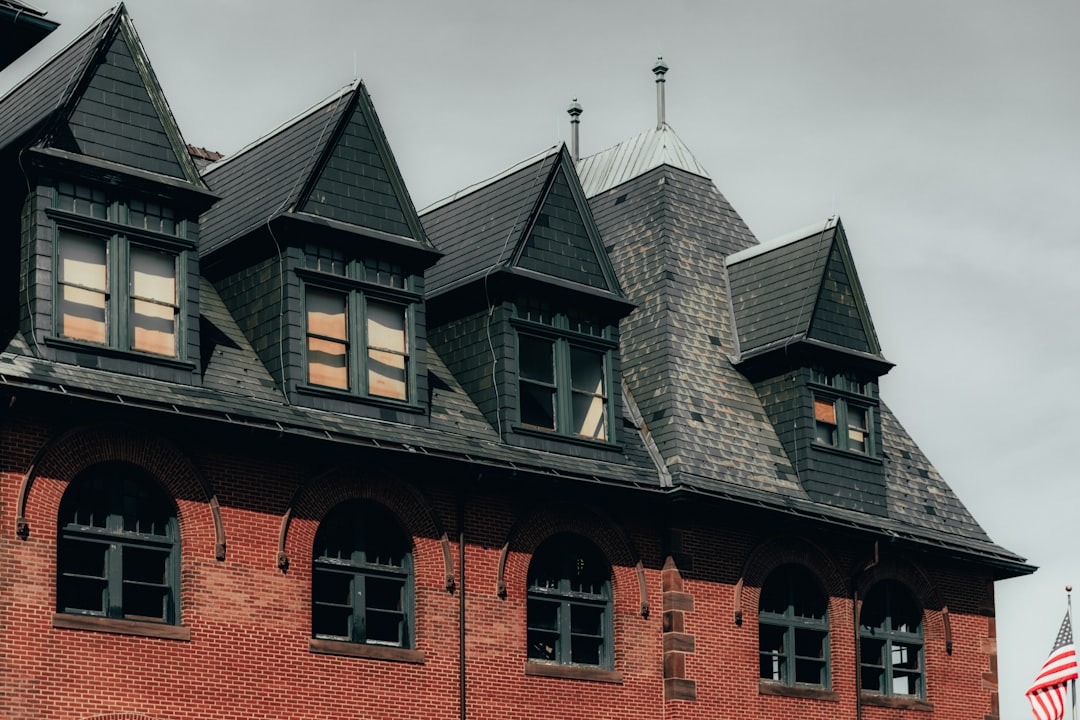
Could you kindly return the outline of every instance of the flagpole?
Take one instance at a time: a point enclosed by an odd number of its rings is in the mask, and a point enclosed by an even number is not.
[[[1076,682],[1076,678],[1073,678],[1070,682],[1070,691],[1072,703],[1072,716],[1073,720],[1078,720],[1077,711]],[[1072,586],[1067,584],[1066,588],[1068,601],[1068,611],[1070,628],[1072,627],[1071,612],[1071,596]]]

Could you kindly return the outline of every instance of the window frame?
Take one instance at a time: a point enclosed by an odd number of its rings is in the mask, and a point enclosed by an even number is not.
[[[830,374],[814,369],[810,383],[811,411],[813,432],[812,437],[814,444],[819,447],[825,447],[863,457],[876,458],[879,454],[879,445],[875,431],[878,406],[872,383],[844,373]],[[830,423],[820,417],[819,405],[830,406],[834,422]],[[863,447],[859,448],[851,436],[852,431],[863,432]],[[863,411],[865,422],[863,426],[852,425],[857,410]],[[831,426],[831,430],[822,430]]]
[[[50,343],[63,345],[67,344],[104,353],[125,355],[163,364],[178,363],[187,367],[187,294],[189,253],[194,250],[195,244],[187,239],[188,225],[185,219],[173,219],[176,236],[125,224],[128,212],[127,203],[113,200],[105,205],[106,219],[50,207],[46,214],[52,220],[53,239],[51,253],[53,271],[52,284],[53,306]],[[100,242],[105,246],[105,331],[104,342],[64,335],[61,307],[63,287],[82,288],[81,284],[62,282],[62,236],[64,232]],[[131,260],[133,248],[170,256],[173,261],[173,325],[174,351],[168,355],[135,348],[134,318],[136,301],[144,301],[134,295],[133,266]]]
[[[617,343],[611,340],[609,327],[604,325],[600,335],[594,335],[569,329],[569,317],[562,313],[554,313],[549,324],[518,317],[510,318],[515,331],[514,346],[516,388],[518,400],[516,430],[609,447],[617,443],[616,424],[613,420],[614,406],[612,372]],[[553,372],[551,384],[522,376],[522,337],[552,343]],[[523,384],[531,384],[549,386],[554,394],[553,428],[525,422],[523,418]],[[603,412],[603,426],[606,438],[592,437],[574,432],[574,395],[589,395],[601,399]],[[600,368],[602,375],[602,393],[591,393],[573,387],[572,355],[575,350],[601,355]]]
[[[106,462],[90,467],[79,474],[67,487],[58,510],[56,561],[56,613],[61,616],[77,616],[129,623],[146,626],[180,626],[181,539],[177,512],[174,500],[151,474],[138,467],[124,462]],[[151,499],[167,510],[165,534],[158,534],[127,530],[124,524],[129,520],[122,511],[125,504],[125,481],[149,488]],[[77,512],[72,522],[64,522],[63,517],[84,491],[83,486],[96,481],[100,477],[110,495],[105,502],[109,505],[104,527],[78,522]],[[159,620],[146,615],[126,614],[124,610],[125,585],[138,586],[159,586],[164,588],[163,617]],[[164,555],[164,569],[161,584],[124,577],[126,551],[151,551]],[[101,610],[77,607],[66,602],[71,596],[69,583],[73,580],[103,581]],[[102,577],[70,571],[77,562],[73,548],[74,543],[85,545],[104,545]]]
[[[311,640],[324,643],[338,643],[397,651],[415,650],[415,582],[414,551],[412,538],[389,509],[374,502],[362,500],[347,500],[337,505],[326,514],[320,523],[313,542],[311,592]],[[351,514],[362,526],[365,520],[376,516],[376,531],[392,526],[403,546],[401,565],[394,566],[368,561],[364,542],[351,552],[363,554],[363,560],[326,558],[318,555],[319,544],[328,522],[338,521]],[[401,582],[401,619],[399,623],[399,639],[397,643],[370,639],[368,635],[369,613],[385,611],[368,607],[367,600],[367,584],[371,579]],[[349,636],[317,632],[317,611],[320,606],[329,607],[334,604],[317,600],[316,582],[325,575],[348,576],[349,593],[351,613],[348,619]]]
[[[926,700],[926,675],[924,630],[925,622],[925,609],[912,592],[899,581],[886,579],[871,587],[860,607],[859,622],[859,675],[858,680],[860,693],[880,697]],[[894,645],[917,646],[917,671],[905,670],[904,675],[914,678],[915,693],[895,693],[893,678],[893,655]],[[907,632],[893,629],[893,608],[896,591],[902,592],[913,607],[918,608],[919,620],[917,632]],[[875,590],[882,593],[884,607],[882,625],[871,628],[863,624],[868,600],[874,600]],[[868,663],[863,645],[865,641],[883,642],[881,655],[883,664]],[[865,674],[869,668],[878,674],[879,690],[867,689],[865,685]]]
[[[612,569],[604,554],[589,539],[570,533],[560,533],[544,540],[534,552],[528,567],[526,595],[526,656],[528,664],[566,668],[578,668],[611,671],[614,665],[614,613]],[[599,593],[576,591],[571,588],[570,568],[579,556],[590,556],[606,571]],[[533,581],[534,566],[541,562],[549,562],[546,553],[553,553],[553,559],[560,569],[557,588],[537,587]],[[599,636],[573,630],[573,608],[600,609]],[[598,639],[598,663],[573,662],[573,637],[592,637]],[[556,606],[556,629],[537,627],[537,618],[532,609],[535,603],[543,603]],[[554,658],[533,657],[532,649],[538,634],[557,635],[553,649]]]
[[[774,657],[781,668],[780,679],[761,676],[759,660],[759,678],[761,682],[792,688],[807,688],[827,691],[831,689],[830,621],[828,609],[829,598],[810,571],[802,565],[791,563],[772,569],[762,586],[758,612],[759,632],[759,658]],[[809,580],[819,597],[801,599],[807,605],[815,600],[823,602],[825,610],[822,619],[817,619],[795,613],[800,600],[796,595],[796,574],[802,574],[804,580]],[[760,603],[764,598],[766,585],[775,580],[783,581],[787,602],[784,613],[777,613],[761,610]],[[822,635],[822,658],[815,658],[797,655],[798,645],[795,634],[818,633]],[[820,682],[815,683],[799,682],[797,666],[800,660],[808,660],[815,663],[821,662]],[[780,653],[763,650],[762,629],[767,627],[782,628],[783,637]]]
[[[421,296],[411,290],[412,275],[404,272],[403,289],[373,283],[356,277],[364,268],[364,259],[345,260],[346,272],[341,274],[303,267],[295,270],[300,280],[302,344],[301,361],[302,380],[298,385],[306,391],[331,394],[378,403],[413,407],[417,405],[416,392],[416,317],[417,307],[422,301]],[[312,382],[309,341],[313,337],[322,339],[321,335],[310,332],[308,306],[309,289],[324,292],[344,295],[345,303],[346,388]],[[399,307],[403,315],[405,351],[401,353],[372,346],[369,339],[367,303],[373,301]],[[404,375],[405,397],[401,398],[371,392],[369,376],[370,356],[372,352],[389,352],[404,358]]]

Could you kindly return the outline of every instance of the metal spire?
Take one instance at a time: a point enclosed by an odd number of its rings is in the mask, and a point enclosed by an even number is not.
[[[579,152],[579,117],[583,112],[583,108],[575,96],[567,110],[571,118],[571,149],[572,157],[575,163],[580,159]]]
[[[656,76],[657,98],[657,129],[661,129],[666,124],[665,111],[665,75],[669,68],[660,55],[654,65],[652,70]]]

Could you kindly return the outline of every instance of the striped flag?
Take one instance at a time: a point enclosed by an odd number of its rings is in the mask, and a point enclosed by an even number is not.
[[[1065,616],[1049,657],[1044,664],[1038,676],[1026,692],[1037,720],[1063,720],[1065,713],[1065,703],[1066,685],[1068,681],[1078,679],[1077,655],[1073,641],[1070,610]]]

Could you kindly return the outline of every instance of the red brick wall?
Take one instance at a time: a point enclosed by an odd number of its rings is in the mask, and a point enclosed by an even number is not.
[[[10,412],[0,426],[0,719],[29,720],[96,718],[458,718],[458,649],[460,585],[447,592],[444,532],[448,537],[455,582],[460,569],[456,514],[457,496],[446,478],[395,470],[394,460],[372,463],[368,457],[324,458],[318,446],[287,450],[274,442],[165,430],[155,434],[116,424],[72,432]],[[717,513],[713,528],[689,521],[676,533],[665,532],[651,505],[636,506],[594,495],[572,503],[548,502],[570,488],[524,490],[524,480],[507,477],[505,494],[490,486],[464,491],[467,702],[469,718],[823,718],[856,717],[855,631],[852,590],[884,576],[905,580],[924,604],[928,700],[933,711],[864,706],[863,718],[972,719],[997,714],[992,600],[985,573],[937,563],[929,556],[906,557],[883,545],[875,565],[873,544],[771,531]],[[190,641],[53,628],[57,508],[67,483],[83,466],[102,459],[127,459],[151,468],[176,501],[182,534],[181,616]],[[337,502],[356,496],[386,504],[414,538],[416,648],[423,653],[423,664],[317,654],[309,650],[312,541],[320,518]],[[613,564],[615,669],[622,683],[526,675],[525,583],[530,554],[544,538],[558,531],[576,531],[592,540]],[[832,700],[775,696],[759,691],[756,605],[761,581],[779,563],[806,563],[830,594]],[[693,648],[664,653],[664,561],[669,559],[668,590],[678,581],[692,604],[679,620]],[[666,675],[691,681],[695,700],[665,699]],[[218,498],[227,547],[225,560],[217,560],[211,496]],[[30,533],[23,539],[15,534],[21,491],[32,468],[24,506]],[[287,511],[287,570],[278,568],[279,534]],[[643,617],[637,562],[641,561],[649,612]],[[948,606],[953,652],[946,653],[944,614]]]

